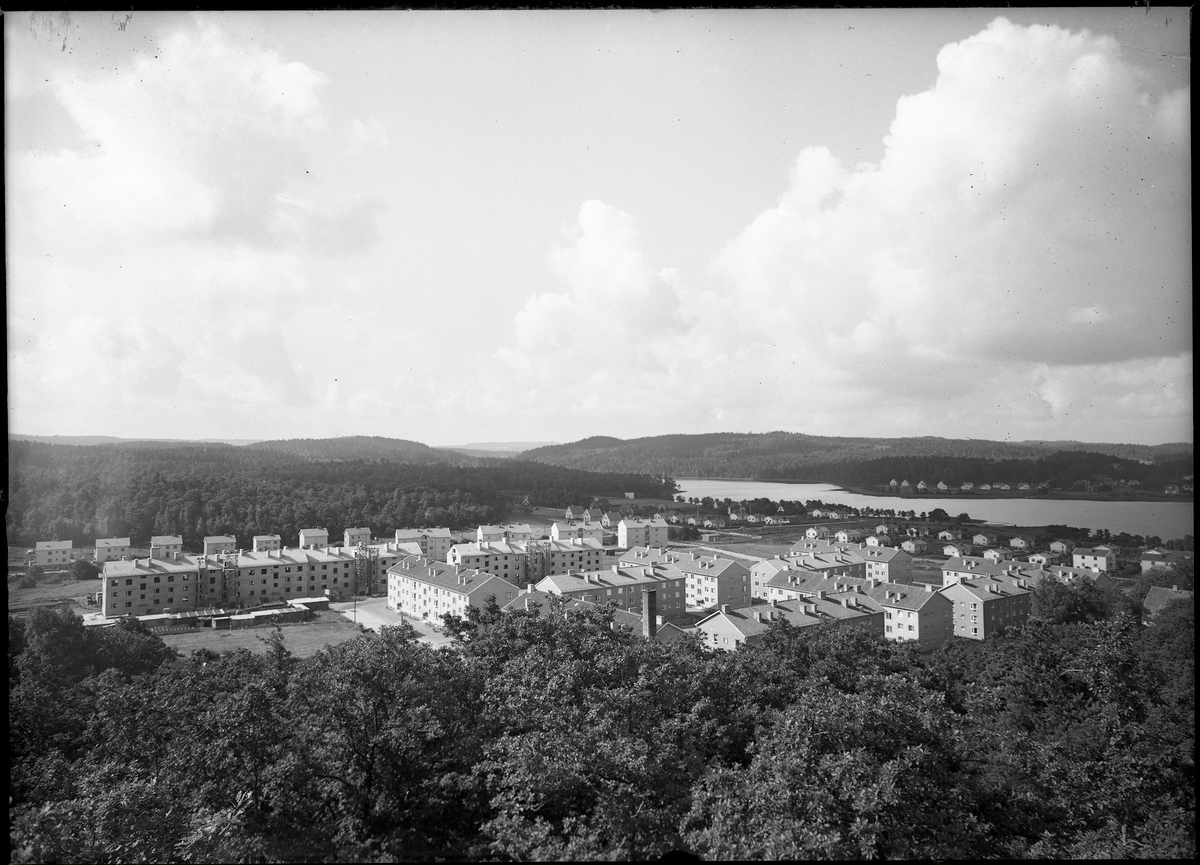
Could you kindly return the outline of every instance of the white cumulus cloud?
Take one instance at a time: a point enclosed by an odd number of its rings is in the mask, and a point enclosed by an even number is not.
[[[782,195],[714,256],[708,285],[690,286],[652,276],[631,217],[593,201],[581,208],[578,241],[551,258],[565,291],[532,297],[515,319],[519,350],[508,355],[518,369],[538,369],[544,360],[599,347],[598,332],[612,338],[604,360],[629,409],[648,412],[647,432],[724,428],[884,434],[939,434],[1154,440],[1190,437],[1191,338],[1189,93],[1162,89],[1148,73],[1123,61],[1114,39],[1050,26],[1020,27],[1000,17],[981,33],[941,49],[936,82],[928,91],[899,99],[880,163],[847,168],[824,147],[800,151]]]

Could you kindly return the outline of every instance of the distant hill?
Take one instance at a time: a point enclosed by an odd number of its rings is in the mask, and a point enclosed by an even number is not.
[[[10,434],[9,439],[25,441],[33,441],[51,444],[86,446],[106,444],[126,444],[130,443],[145,444],[212,444],[216,443],[240,446],[246,445],[259,441],[254,439],[223,439],[215,438],[195,440],[189,439],[174,439],[152,438],[146,439],[105,436],[69,436],[57,435],[41,436],[17,434]]]
[[[461,455],[433,448],[420,442],[374,436],[350,436],[322,439],[296,439],[259,441],[247,446],[252,449],[263,449],[284,452],[308,459],[338,461],[361,459],[426,464],[456,464],[464,461]]]
[[[494,451],[512,452],[519,453],[532,449],[547,446],[552,446],[560,443],[541,441],[539,442],[476,442],[451,446],[438,446],[446,449],[463,450]]]
[[[730,477],[871,483],[887,483],[891,472],[905,472],[897,458],[937,458],[937,463],[923,465],[920,471],[944,470],[945,460],[974,461],[1039,461],[1064,451],[1113,457],[1133,464],[1110,467],[1121,476],[1133,477],[1139,460],[1191,464],[1193,445],[1186,443],[1151,445],[1071,442],[1009,442],[931,437],[897,438],[829,437],[782,432],[760,434],[726,433],[691,435],[668,435],[625,440],[600,435],[568,444],[537,448],[523,453],[522,458],[585,470],[633,472],[672,477]],[[885,472],[890,474],[881,481],[867,480]],[[869,463],[875,464],[871,471],[858,470]],[[1057,459],[1054,468],[1061,472],[1062,459]],[[1010,466],[1020,475],[1022,466]]]

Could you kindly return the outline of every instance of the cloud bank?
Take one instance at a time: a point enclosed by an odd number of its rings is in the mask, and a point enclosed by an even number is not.
[[[1190,132],[1189,91],[1165,91],[1148,73],[1123,61],[1115,39],[1051,26],[1019,27],[1000,17],[982,32],[939,52],[937,81],[929,91],[900,99],[880,163],[847,167],[822,146],[800,151],[783,194],[715,255],[705,284],[688,286],[648,262],[632,216],[597,201],[583,203],[573,243],[553,251],[550,263],[564,290],[532,297],[513,319],[516,346],[500,354],[540,405],[562,382],[538,371],[574,369],[573,392],[602,392],[603,398],[571,397],[574,425],[601,431],[613,427],[605,409],[615,403],[637,434],[720,429],[791,429],[806,432],[1152,441],[1191,439],[1192,402]]]
[[[139,434],[139,416],[226,411],[254,406],[275,411],[320,404],[321,395],[309,362],[313,346],[331,344],[324,288],[314,277],[323,260],[359,253],[379,243],[380,201],[319,198],[308,177],[306,143],[325,133],[324,74],[271,50],[231,39],[217,27],[200,19],[162,38],[151,51],[131,55],[111,69],[84,74],[57,60],[50,85],[23,98],[50,98],[78,131],[80,146],[9,153],[10,281],[9,334],[10,420],[22,432],[68,423],[67,433],[107,430]],[[181,435],[225,426],[200,419],[167,423]],[[53,404],[38,398],[55,393]]]

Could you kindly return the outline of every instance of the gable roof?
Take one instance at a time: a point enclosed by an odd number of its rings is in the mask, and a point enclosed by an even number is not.
[[[1154,586],[1150,588],[1143,602],[1143,607],[1151,616],[1155,615],[1170,603],[1181,599],[1194,602],[1194,591],[1178,589],[1173,587]]]

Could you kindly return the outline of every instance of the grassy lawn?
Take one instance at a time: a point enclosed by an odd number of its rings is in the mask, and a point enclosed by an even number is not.
[[[336,612],[315,612],[313,619],[306,623],[281,625],[287,649],[298,657],[307,657],[317,653],[323,647],[359,637],[363,634],[355,625]],[[272,630],[271,626],[234,630],[216,630],[209,628],[200,628],[188,633],[165,634],[161,637],[166,644],[187,657],[195,649],[205,648],[218,653],[245,648],[253,652],[263,652],[267,646],[259,638],[266,638]]]

